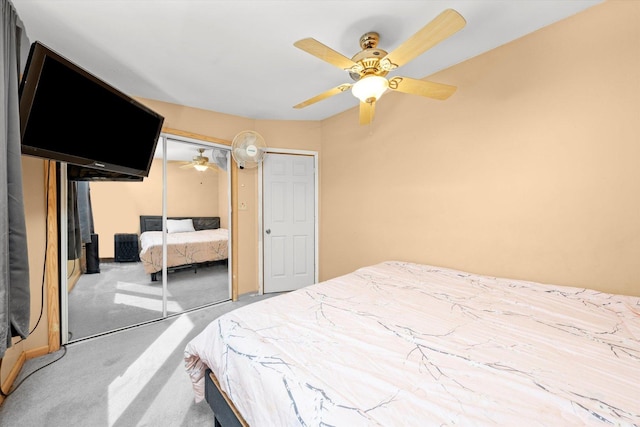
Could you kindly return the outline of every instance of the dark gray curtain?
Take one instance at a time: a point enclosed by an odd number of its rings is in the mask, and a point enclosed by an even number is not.
[[[79,259],[81,255],[82,243],[78,214],[77,191],[77,183],[75,182],[69,181],[67,191],[67,260]]]
[[[82,244],[91,243],[91,235],[94,231],[93,217],[92,213],[89,182],[83,181],[75,182],[69,180],[67,195],[68,241],[68,254],[67,259],[71,260],[80,258],[82,251]]]
[[[81,239],[82,243],[91,243],[91,236],[94,232],[94,226],[90,193],[90,183],[85,181],[81,181],[77,183],[77,198],[78,216]]]
[[[4,356],[6,349],[10,347],[13,336],[27,337],[29,333],[30,296],[28,253],[22,185],[21,150],[18,89],[20,72],[22,68],[21,57],[21,45],[28,42],[22,24],[12,4],[7,0],[0,0],[0,47],[1,51],[0,84],[0,309],[0,358]]]

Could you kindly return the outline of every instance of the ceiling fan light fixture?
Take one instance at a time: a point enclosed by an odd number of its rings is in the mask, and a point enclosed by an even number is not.
[[[193,166],[197,171],[202,172],[206,171],[208,168],[209,167],[205,164],[197,164]]]
[[[383,77],[374,75],[364,76],[352,86],[352,94],[361,101],[367,103],[375,102],[380,98],[389,87],[389,83],[387,79]]]

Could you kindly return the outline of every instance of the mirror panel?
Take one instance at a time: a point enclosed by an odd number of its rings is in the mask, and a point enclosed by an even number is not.
[[[159,141],[148,177],[141,181],[93,181],[80,184],[64,180],[66,200],[67,229],[64,233],[67,256],[67,292],[62,307],[66,307],[66,343],[88,338],[154,320],[202,306],[231,299],[230,248],[230,147],[197,140],[184,140],[163,135]],[[189,219],[199,229],[216,227],[214,241],[205,240],[199,248],[186,243],[175,247],[166,246],[168,265],[163,279],[163,236],[162,227],[163,205],[169,218]],[[208,157],[206,170],[198,171],[194,166],[194,158]],[[180,232],[174,233],[176,224],[171,224],[171,233],[163,233],[168,243],[175,237],[180,237]],[[91,220],[89,228],[85,219],[88,201]],[[214,226],[208,221],[216,217]]]
[[[228,150],[222,150],[211,145],[167,139],[167,176],[167,313],[172,314],[221,301],[230,299],[229,271],[228,267],[229,231],[223,224],[227,223],[228,201]]]

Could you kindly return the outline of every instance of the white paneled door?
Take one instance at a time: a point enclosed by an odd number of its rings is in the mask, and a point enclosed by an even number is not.
[[[263,221],[264,293],[280,292],[294,290],[315,283],[315,184],[314,157],[306,155],[267,153],[263,162]]]

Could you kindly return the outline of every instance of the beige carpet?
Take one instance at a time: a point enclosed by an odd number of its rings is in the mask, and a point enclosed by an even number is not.
[[[141,263],[107,263],[101,262],[100,273],[82,275],[68,296],[69,342],[162,318],[162,282],[160,276],[158,281],[151,281],[150,275],[145,273]],[[200,267],[196,270],[186,269],[169,273],[167,283],[167,314],[174,314],[213,303],[230,299],[227,264],[222,261],[207,267]]]
[[[195,405],[190,380],[184,368],[183,354],[186,344],[216,317],[235,308],[256,302],[269,296],[242,295],[237,302],[226,302],[137,327],[77,342],[53,354],[27,361],[16,382],[17,386],[0,407],[0,426],[45,426],[49,427],[102,426],[146,426],[161,427],[212,426],[214,422],[213,414],[205,401]],[[62,356],[62,358],[39,370],[44,365]]]

